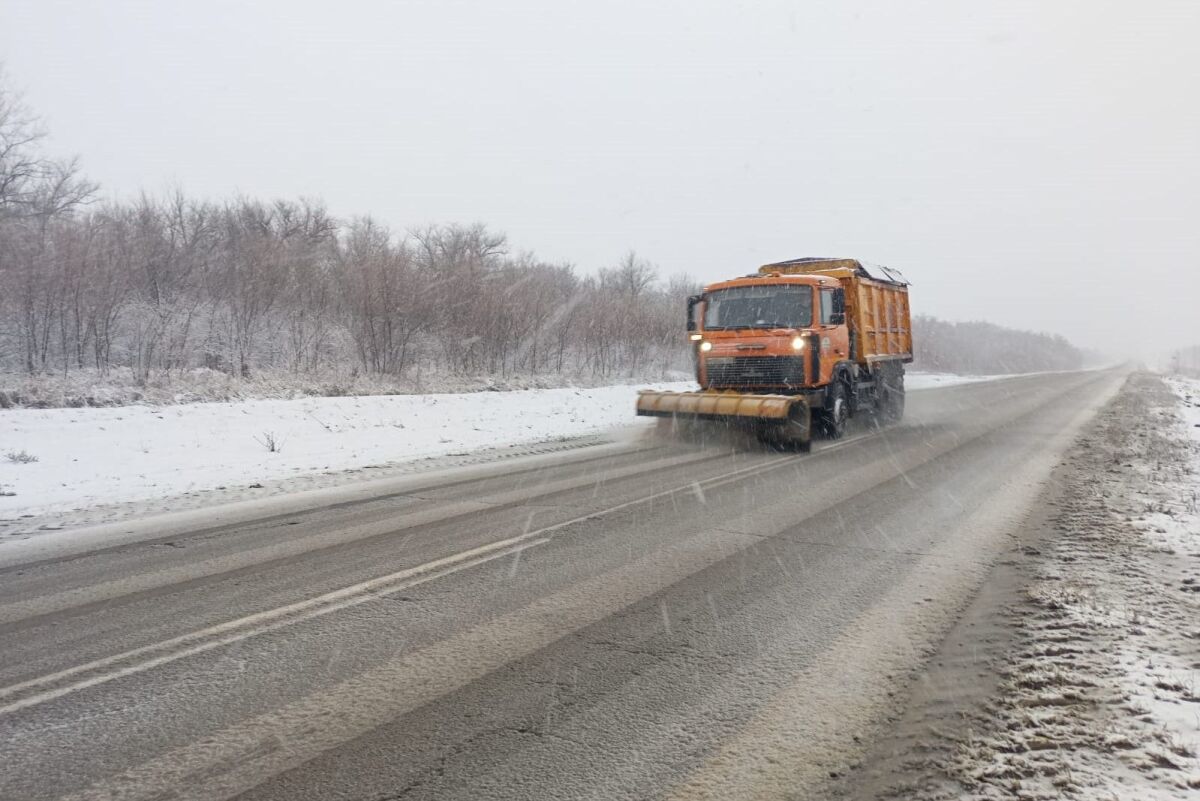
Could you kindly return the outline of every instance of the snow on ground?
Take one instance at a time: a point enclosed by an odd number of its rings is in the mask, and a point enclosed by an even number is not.
[[[905,386],[907,390],[916,390],[939,387],[1016,377],[1016,375],[959,375],[951,373],[929,372],[908,372],[905,377]]]
[[[336,471],[506,445],[578,436],[630,423],[637,386],[428,395],[331,397],[157,406],[0,411],[0,492],[15,494],[0,496],[0,518],[150,498],[233,484],[250,484],[308,472]],[[686,389],[690,383],[656,385],[664,389]]]
[[[1073,460],[1083,469],[1062,502],[1054,527],[1061,533],[1036,556],[1037,576],[1025,590],[1030,606],[1015,612],[1020,644],[1002,669],[1001,694],[988,705],[989,720],[962,745],[947,771],[965,786],[958,798],[993,799],[1179,799],[1200,797],[1200,508],[1200,381],[1144,379],[1140,385],[1124,392],[1096,435],[1081,443]]]
[[[158,405],[255,400],[288,400],[309,397],[333,397],[438,394],[604,386],[687,380],[691,374],[672,370],[658,374],[620,380],[598,379],[587,371],[541,374],[474,375],[463,376],[436,370],[416,371],[402,376],[380,375],[349,370],[329,369],[312,374],[275,369],[258,369],[248,378],[206,368],[154,373],[145,381],[137,382],[129,370],[100,371],[84,368],[65,374],[55,372],[36,375],[0,372],[0,408],[59,408]]]
[[[442,394],[298,398],[164,405],[0,410],[0,520],[170,496],[237,485],[244,487],[302,475],[342,471],[504,446],[580,436],[636,423],[632,411],[638,386],[620,386]],[[908,376],[908,387],[918,389],[973,381],[981,378],[915,373]],[[694,389],[690,382],[653,385],[674,390]]]
[[[918,798],[928,801],[1162,801],[1200,798],[1200,509],[1200,381],[1185,382],[1136,372],[1069,450],[1046,491],[1045,501],[1014,535],[1013,545],[911,689],[912,702],[885,732],[839,801],[897,801]]]

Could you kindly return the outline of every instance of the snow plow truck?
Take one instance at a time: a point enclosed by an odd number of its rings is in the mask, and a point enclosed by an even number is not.
[[[687,328],[699,390],[691,392],[639,391],[636,414],[684,422],[709,421],[749,428],[764,442],[809,450],[815,432],[834,439],[843,437],[850,417],[869,413],[882,423],[899,421],[905,408],[904,365],[913,359],[908,283],[895,269],[865,265],[854,259],[802,258],[763,266],[754,274],[712,284],[687,300]]]

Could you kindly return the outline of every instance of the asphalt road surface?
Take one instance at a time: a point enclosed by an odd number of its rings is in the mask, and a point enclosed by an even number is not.
[[[257,519],[204,524],[148,521],[107,537],[49,533],[36,548],[0,548],[0,799],[245,799],[817,798],[859,758],[923,659],[948,630],[994,561],[1019,544],[1021,525],[1063,448],[1123,382],[1120,370],[1042,375],[910,393],[906,421],[882,432],[863,427],[808,454],[766,452],[731,438],[708,444],[650,437],[562,454],[402,480],[314,508],[263,511]]]

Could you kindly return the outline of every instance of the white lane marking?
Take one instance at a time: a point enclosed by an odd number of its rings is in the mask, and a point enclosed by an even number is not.
[[[604,619],[697,572],[756,544],[758,538],[702,528],[682,541],[672,541],[613,570],[582,578],[523,606],[419,648],[406,649],[379,664],[276,707],[239,719],[186,743],[159,751],[149,758],[64,797],[63,801],[211,801],[235,797],[261,782],[469,684],[588,625]]]
[[[536,486],[526,486],[472,499],[446,499],[437,507],[406,512],[400,519],[390,518],[348,527],[327,527],[314,534],[177,564],[156,570],[7,603],[0,607],[0,623],[16,622],[33,617],[65,611],[88,604],[111,600],[192,580],[216,576],[248,566],[309,553],[322,548],[341,545],[385,534],[392,534],[419,526],[440,523],[461,515],[485,511],[492,507],[518,502],[535,505],[540,498],[562,491],[571,491],[595,485],[595,478],[590,476],[584,479],[552,479]],[[706,454],[688,453],[607,472],[605,480],[616,481],[703,461],[712,457]],[[430,500],[417,493],[406,493],[406,497]]]
[[[0,689],[0,699],[9,698],[26,690],[50,686],[50,688],[0,706],[0,715],[8,714],[113,680],[131,675],[282,627],[298,623],[371,600],[375,597],[439,578],[548,541],[547,535],[573,525],[674,494],[692,490],[697,481],[685,484],[586,514],[546,527],[343,588],[309,599],[244,617],[5,687]],[[788,456],[749,466],[699,482],[711,488],[738,480],[746,473],[762,471],[803,457]],[[57,688],[52,684],[90,672],[97,674]],[[131,665],[120,664],[140,657],[150,657]],[[837,446],[831,446],[819,452],[828,452]],[[853,440],[845,440],[837,445],[850,444]]]
[[[875,436],[880,432],[874,431],[869,431],[847,438],[834,441],[813,451],[813,455],[829,452]]]
[[[70,684],[31,695],[0,707],[1,716],[103,683],[134,674],[177,660],[362,603],[546,543],[549,537],[526,542],[524,537],[514,537],[344,588],[310,599],[227,622],[154,644],[145,646],[0,689],[0,698],[10,697],[24,690],[53,683],[83,673],[119,666]],[[183,647],[119,668],[120,663],[178,646]]]

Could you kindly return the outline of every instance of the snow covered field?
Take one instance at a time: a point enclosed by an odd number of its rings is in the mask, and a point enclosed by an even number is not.
[[[574,437],[639,423],[631,414],[638,387],[626,385],[584,389],[572,388],[450,394],[330,397],[189,404],[0,411],[0,519],[149,499],[235,485],[247,486],[307,474],[340,471],[503,446]],[[984,379],[940,374],[911,374],[907,383],[912,390]],[[691,390],[691,382],[655,385],[664,389]]]
[[[630,423],[636,386],[429,395],[332,397],[158,406],[0,411],[0,492],[15,492],[0,498],[0,517],[135,500],[233,484],[247,485],[307,472],[334,471],[513,444],[582,435]],[[666,389],[684,389],[691,384],[659,384]]]

